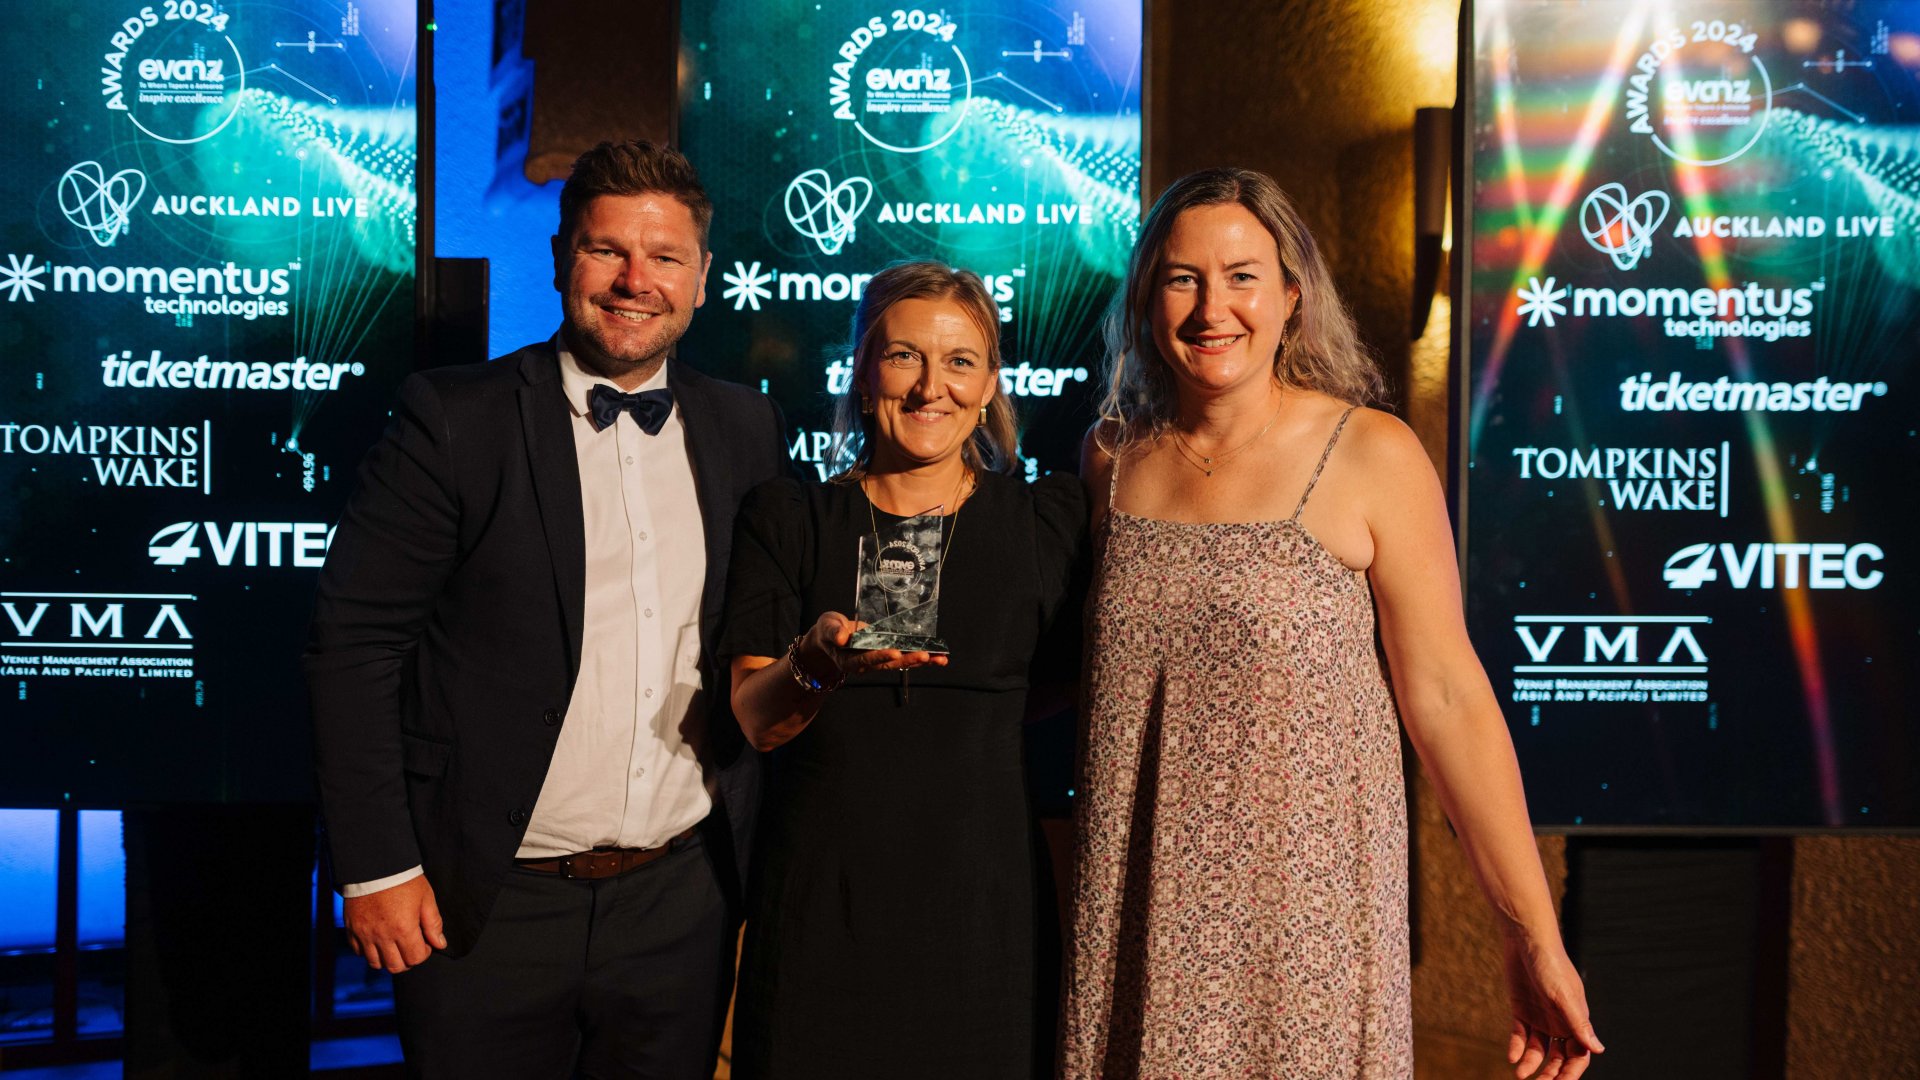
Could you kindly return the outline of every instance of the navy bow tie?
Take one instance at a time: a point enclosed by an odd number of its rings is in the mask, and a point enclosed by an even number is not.
[[[590,410],[597,430],[604,430],[615,422],[622,411],[631,412],[637,425],[648,435],[657,435],[670,415],[673,407],[672,392],[666,388],[633,393],[622,393],[606,384],[595,384],[591,389],[589,397]]]

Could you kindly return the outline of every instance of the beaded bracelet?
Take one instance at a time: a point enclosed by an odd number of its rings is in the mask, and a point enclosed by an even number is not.
[[[845,671],[836,669],[836,676],[831,683],[824,683],[807,674],[798,661],[798,648],[805,635],[798,635],[790,643],[786,656],[789,672],[801,689],[810,693],[827,693],[838,689],[845,681]]]

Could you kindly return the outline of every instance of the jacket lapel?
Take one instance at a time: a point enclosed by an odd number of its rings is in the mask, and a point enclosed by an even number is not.
[[[701,611],[703,652],[709,651],[711,633],[717,624],[733,523],[729,495],[725,433],[707,390],[705,377],[671,357],[668,362],[668,382],[685,428],[688,454],[693,470],[708,559]]]
[[[578,672],[583,634],[585,555],[584,521],[578,460],[570,424],[571,413],[558,372],[557,357],[550,346],[530,348],[521,360],[521,371],[528,384],[517,393],[534,492],[545,535],[565,628],[570,670]]]

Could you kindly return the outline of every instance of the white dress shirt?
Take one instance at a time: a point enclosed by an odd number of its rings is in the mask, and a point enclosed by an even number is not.
[[[627,411],[605,430],[595,430],[588,399],[592,386],[612,382],[585,371],[556,334],[555,342],[579,465],[586,545],[582,662],[551,762],[517,857],[548,858],[606,846],[643,848],[660,846],[707,816],[713,804],[697,757],[705,723],[698,628],[707,565],[703,525],[678,402],[657,435],[648,436]],[[343,895],[360,896],[402,883],[424,872],[418,867],[377,881],[345,885]],[[665,366],[638,390],[666,388]]]

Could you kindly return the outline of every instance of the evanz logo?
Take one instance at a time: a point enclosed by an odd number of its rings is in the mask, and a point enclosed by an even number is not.
[[[220,59],[179,59],[163,60],[148,58],[140,61],[136,70],[141,79],[175,82],[211,82],[218,83],[224,80],[224,61]]]
[[[1883,581],[1884,572],[1865,564],[1882,562],[1885,553],[1876,544],[1808,543],[1765,543],[1744,545],[1697,543],[1675,552],[1665,563],[1664,577],[1671,589],[1694,590],[1723,579],[1730,588],[1790,589],[1804,587],[1815,589],[1873,589]]]
[[[203,555],[203,548],[217,566],[320,568],[333,538],[334,529],[323,523],[255,522],[214,523],[189,521],[172,524],[157,531],[149,541],[148,554],[156,566],[177,567]]]
[[[872,91],[893,91],[952,93],[950,69],[913,68],[897,69],[873,68],[868,71],[865,78],[866,86]]]
[[[1664,98],[1671,103],[1702,104],[1752,104],[1751,79],[1701,79],[1697,80],[1670,80],[1664,84]]]

